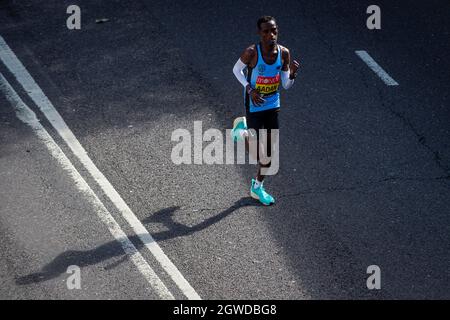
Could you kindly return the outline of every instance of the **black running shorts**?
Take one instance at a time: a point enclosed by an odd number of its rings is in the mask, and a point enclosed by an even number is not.
[[[248,129],[254,129],[256,132],[258,139],[259,137],[259,129],[267,129],[267,146],[271,146],[271,129],[279,129],[279,123],[278,118],[279,112],[279,108],[274,109],[258,112],[246,112],[246,120]],[[267,154],[270,158],[271,155],[271,149],[273,148],[268,148]],[[258,144],[258,152],[259,150],[259,142]],[[258,154],[258,161],[259,159],[259,152]]]

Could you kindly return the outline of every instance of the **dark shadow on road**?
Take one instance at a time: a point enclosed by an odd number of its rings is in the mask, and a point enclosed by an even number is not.
[[[122,256],[119,260],[113,262],[109,265],[105,267],[105,270],[113,269],[129,258],[124,253],[119,241],[112,241],[93,249],[84,251],[78,250],[71,250],[64,252],[59,255],[51,262],[43,267],[41,271],[24,276],[16,279],[16,284],[21,285],[26,285],[50,280],[59,277],[61,274],[66,273],[68,266],[75,265],[81,268],[96,264],[109,259]],[[204,229],[221,220],[238,209],[247,206],[259,206],[260,204],[250,197],[246,197],[238,200],[229,208],[213,216],[194,226],[186,226],[173,220],[174,213],[180,208],[178,206],[168,207],[153,214],[142,222],[146,224],[157,222],[162,222],[169,230],[152,235],[156,241],[163,241],[169,239],[188,235]],[[144,245],[138,235],[128,237],[139,251]]]
[[[142,221],[145,224],[158,222],[166,226],[169,230],[157,233],[152,235],[156,241],[162,241],[177,237],[189,235],[204,229],[218,222],[236,210],[243,207],[250,206],[262,206],[262,205],[250,197],[244,197],[237,201],[236,201],[234,205],[218,214],[208,218],[198,224],[193,226],[189,226],[176,222],[173,218],[174,212],[180,208],[178,207],[171,207],[158,211]]]
[[[128,256],[123,254],[124,252],[119,242],[115,241],[112,241],[91,250],[82,251],[80,250],[71,250],[64,252],[59,255],[52,261],[43,267],[41,271],[24,276],[16,279],[16,284],[21,285],[26,285],[50,280],[57,277],[66,272],[68,267],[72,265],[75,265],[81,268],[99,263],[106,260],[116,257],[123,256],[120,260],[114,262],[104,269],[110,269],[114,268],[126,260]],[[138,249],[144,245],[142,243],[137,236],[128,237]]]

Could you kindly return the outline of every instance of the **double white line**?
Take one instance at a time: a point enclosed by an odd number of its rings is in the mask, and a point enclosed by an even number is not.
[[[189,299],[200,300],[200,297],[163,251],[111,184],[91,160],[84,149],[50,101],[2,37],[0,35],[0,59],[14,76],[78,159],[102,189],[119,211],[124,219],[128,222],[140,239],[185,296]],[[0,88],[13,106],[19,119],[31,127],[48,149],[52,155],[72,177],[78,189],[85,194],[96,210],[99,217],[106,225],[113,236],[122,246],[133,262],[159,296],[163,299],[174,299],[174,297],[129,239],[97,196],[53,139],[40,123],[35,114],[23,101],[0,72]]]

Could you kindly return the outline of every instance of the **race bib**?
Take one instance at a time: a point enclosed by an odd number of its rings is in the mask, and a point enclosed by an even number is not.
[[[266,95],[274,93],[278,90],[280,82],[280,76],[278,73],[276,76],[272,77],[258,76],[256,80],[256,91],[257,89],[260,94],[262,94]]]

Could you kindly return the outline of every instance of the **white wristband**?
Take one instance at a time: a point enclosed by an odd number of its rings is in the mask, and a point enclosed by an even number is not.
[[[288,70],[286,71],[281,71],[281,79],[283,87],[283,88],[287,90],[288,89],[293,86],[294,80],[289,78],[290,71]]]

